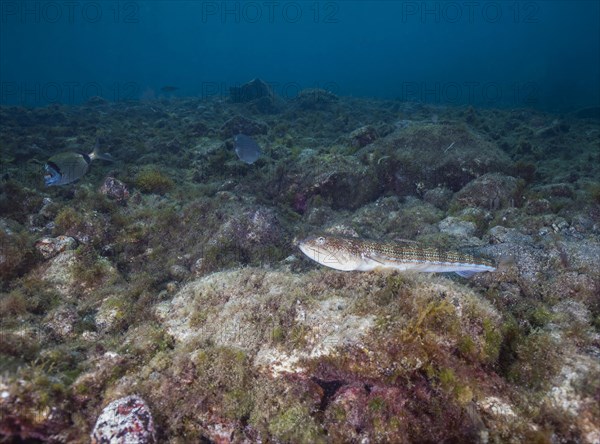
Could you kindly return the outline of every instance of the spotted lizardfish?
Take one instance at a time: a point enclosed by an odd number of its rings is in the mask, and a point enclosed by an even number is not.
[[[324,235],[309,237],[299,243],[299,247],[304,254],[320,264],[342,271],[368,271],[378,268],[425,272],[454,272],[463,277],[469,277],[476,273],[496,270],[495,265],[489,260],[458,252],[439,249],[359,239]]]
[[[100,153],[99,148],[99,141],[97,141],[94,150],[88,154],[76,152],[66,152],[57,154],[53,156],[45,163],[44,168],[45,172],[44,177],[45,186],[59,186],[74,182],[82,177],[86,174],[92,161],[98,159],[110,161],[114,159],[107,153]]]

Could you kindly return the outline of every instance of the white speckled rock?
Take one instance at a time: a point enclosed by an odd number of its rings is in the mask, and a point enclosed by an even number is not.
[[[567,357],[559,375],[555,379],[551,388],[547,393],[543,400],[546,405],[563,415],[571,419],[573,423],[577,425],[577,429],[581,431],[581,443],[595,444],[600,442],[600,427],[594,413],[597,409],[597,402],[592,393],[585,394],[578,388],[586,385],[591,381],[597,381],[600,374],[600,365],[596,357],[577,353],[574,353]]]
[[[438,224],[440,232],[448,234],[454,236],[458,237],[467,238],[473,236],[475,232],[476,228],[475,224],[473,222],[467,221],[462,220],[455,217],[447,217]]]
[[[77,246],[77,242],[74,238],[67,236],[62,236],[62,235],[55,238],[42,238],[36,242],[35,247],[42,255],[46,259],[52,258],[62,252],[68,250],[74,250]]]
[[[51,332],[53,336],[62,340],[75,338],[77,335],[75,331],[75,326],[79,319],[77,312],[73,308],[67,307],[61,307],[48,313],[45,318],[44,326]]]
[[[124,183],[110,176],[105,178],[104,182],[100,188],[99,192],[104,195],[119,202],[123,202],[127,200],[130,195],[129,191],[127,187]]]
[[[44,264],[44,269],[42,269],[40,278],[64,297],[71,300],[78,292],[76,290],[76,281],[72,270],[76,261],[74,251],[64,251]]]
[[[113,444],[131,444],[156,443],[154,425],[151,413],[147,405],[141,397],[134,395],[115,400],[105,407],[97,420],[91,436],[91,440],[92,444],[110,443]]]

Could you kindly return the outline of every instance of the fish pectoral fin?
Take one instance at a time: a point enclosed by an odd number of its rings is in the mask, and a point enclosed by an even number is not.
[[[464,278],[469,278],[476,274],[478,272],[476,271],[466,270],[464,271],[456,271],[455,273],[460,276]]]
[[[382,265],[384,264],[383,260],[378,255],[374,254],[362,254],[363,259],[370,260],[378,263]]]

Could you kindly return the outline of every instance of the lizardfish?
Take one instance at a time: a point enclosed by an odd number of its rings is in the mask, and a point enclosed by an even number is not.
[[[454,272],[463,277],[469,277],[478,272],[496,271],[496,267],[492,261],[459,252],[440,249],[373,241],[361,239],[322,235],[308,237],[299,243],[299,247],[304,254],[320,264],[342,271],[368,271],[378,268],[394,269],[404,271],[435,272]]]

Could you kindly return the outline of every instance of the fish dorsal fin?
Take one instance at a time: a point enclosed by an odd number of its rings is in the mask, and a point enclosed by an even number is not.
[[[75,152],[80,155],[81,155],[88,165],[91,163],[92,159],[92,154],[88,154],[84,152],[78,151]]]
[[[400,243],[404,243],[416,245],[419,245],[419,242],[414,240],[401,238],[393,238],[394,242]]]

